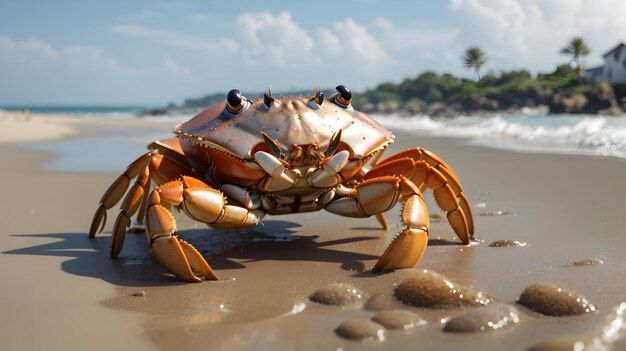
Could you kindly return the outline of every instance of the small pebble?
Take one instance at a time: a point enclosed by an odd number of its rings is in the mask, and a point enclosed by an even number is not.
[[[442,216],[441,215],[437,213],[434,213],[429,215],[431,222],[438,222],[442,220]]]
[[[508,211],[487,211],[479,214],[479,216],[494,216],[511,215],[516,215],[516,213]]]
[[[438,273],[426,270],[416,270],[407,278],[398,285],[395,290],[395,296],[402,302],[413,306],[435,308],[464,307],[474,307],[487,305],[493,301],[492,298],[482,291],[455,283],[445,276]]]
[[[349,320],[344,322],[335,330],[338,335],[349,339],[367,341],[385,341],[385,331],[383,326],[370,320],[362,319],[355,319],[353,320]]]
[[[518,303],[534,311],[545,315],[554,316],[573,316],[595,311],[597,309],[584,297],[577,293],[553,284],[541,283],[532,285],[526,288],[520,296]]]
[[[601,260],[599,259],[595,259],[591,258],[593,259],[585,259],[572,262],[569,264],[567,265],[569,266],[573,266],[577,267],[582,266],[588,266],[601,265],[605,263]]]
[[[131,294],[132,296],[141,297],[145,297],[146,295],[145,291],[141,290],[138,291]]]
[[[490,247],[524,247],[528,245],[526,242],[520,242],[520,241],[504,239],[505,240],[497,240],[493,242],[488,245]]]
[[[353,305],[359,302],[364,298],[364,294],[358,289],[351,285],[343,283],[333,283],[326,287],[316,291],[310,296],[310,300],[321,304],[342,306]]]
[[[469,333],[474,332],[479,332],[494,331],[517,324],[519,321],[519,312],[515,307],[504,304],[493,304],[482,309],[474,310],[465,314],[457,316],[449,320],[444,327],[443,330],[447,332]]]
[[[373,321],[378,323],[388,329],[396,329],[407,330],[412,329],[418,326],[425,325],[426,321],[421,318],[420,316],[415,313],[408,311],[396,309],[394,310],[389,310],[381,312],[376,315],[372,318]]]

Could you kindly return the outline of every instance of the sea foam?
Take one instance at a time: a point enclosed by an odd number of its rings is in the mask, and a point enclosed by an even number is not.
[[[391,130],[402,130],[419,135],[427,135],[466,138],[473,144],[520,151],[535,152],[602,155],[626,158],[626,119],[621,117],[613,117],[589,115],[552,115],[530,110],[518,113],[503,113],[490,116],[461,116],[450,118],[433,118],[423,115],[408,117],[394,115],[374,117]]]

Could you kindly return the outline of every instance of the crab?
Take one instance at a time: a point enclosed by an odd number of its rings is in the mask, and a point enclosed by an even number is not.
[[[104,227],[107,211],[125,196],[113,226],[110,253],[111,258],[117,257],[122,249],[126,232],[135,213],[139,224],[145,222],[145,232],[150,246],[158,261],[179,279],[190,282],[219,279],[203,257],[192,245],[176,236],[176,223],[171,211],[174,206],[194,219],[215,228],[240,228],[257,225],[267,214],[276,215],[324,210],[341,216],[362,218],[374,216],[385,230],[389,227],[384,214],[399,202],[403,203],[400,216],[402,229],[385,250],[373,268],[373,273],[414,267],[422,257],[428,242],[430,219],[422,191],[432,188],[436,203],[447,215],[448,222],[463,244],[468,244],[474,231],[471,207],[457,176],[450,166],[432,152],[420,147],[406,149],[381,161],[382,152],[393,142],[393,134],[367,114],[357,111],[351,104],[352,94],[346,86],[338,85],[335,93],[326,100],[321,90],[308,97],[273,97],[270,89],[263,99],[249,100],[234,88],[227,94],[226,101],[210,107],[188,121],[173,128],[175,137],[153,142],[147,147],[150,151],[136,159],[112,184],[102,197],[91,224],[89,235],[93,239]],[[133,178],[135,182],[127,193]]]

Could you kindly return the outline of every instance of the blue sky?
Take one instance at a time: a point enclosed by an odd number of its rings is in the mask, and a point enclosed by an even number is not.
[[[256,92],[270,84],[274,90],[312,87],[314,81],[327,88],[343,82],[357,91],[372,87],[384,81],[399,81],[425,70],[471,76],[462,66],[460,57],[468,46],[479,45],[488,55],[487,70],[527,68],[534,72],[551,70],[556,64],[568,61],[558,51],[572,36],[581,35],[590,43],[592,53],[586,60],[588,65],[598,64],[602,53],[626,38],[626,22],[617,15],[626,13],[626,2],[619,0],[480,0],[412,1],[352,0],[344,1],[246,1],[228,2],[206,1],[0,1],[0,104],[134,104],[159,105],[216,92],[225,92],[234,87]]]

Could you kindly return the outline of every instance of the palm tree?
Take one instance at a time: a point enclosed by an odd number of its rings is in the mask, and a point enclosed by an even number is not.
[[[581,37],[574,37],[568,44],[567,46],[561,49],[560,53],[573,56],[571,62],[575,62],[577,68],[580,74],[582,71],[582,58],[590,53],[590,49]]]
[[[463,55],[463,60],[464,64],[467,69],[473,69],[476,73],[478,77],[478,80],[481,80],[480,70],[485,63],[486,65],[487,59],[483,51],[478,47],[471,47],[466,50],[464,57]]]

